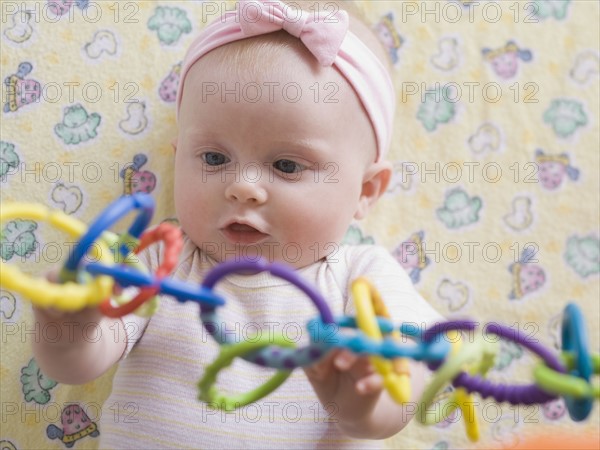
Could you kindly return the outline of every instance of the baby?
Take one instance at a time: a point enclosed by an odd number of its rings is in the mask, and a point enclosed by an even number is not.
[[[385,191],[391,176],[391,164],[385,160],[393,121],[395,93],[384,61],[385,55],[368,28],[328,1],[325,9],[312,1],[303,12],[276,1],[244,1],[208,26],[192,44],[183,63],[177,103],[179,133],[175,143],[175,205],[185,244],[173,277],[187,283],[199,283],[218,262],[259,257],[292,265],[304,280],[319,289],[335,316],[356,314],[349,291],[351,281],[363,275],[381,292],[395,322],[411,322],[427,326],[442,318],[418,295],[402,268],[382,247],[340,245],[352,219],[362,219]],[[34,354],[45,375],[58,381],[75,384],[92,381],[119,361],[111,395],[105,403],[99,427],[101,448],[380,448],[383,443],[374,441],[394,435],[406,425],[414,411],[414,403],[400,406],[389,397],[368,358],[342,350],[331,351],[313,366],[295,371],[277,391],[257,402],[231,412],[218,410],[197,400],[197,381],[219,353],[219,347],[200,325],[197,304],[179,302],[164,295],[157,313],[148,320],[132,315],[117,320],[104,317],[93,309],[66,315],[35,309],[36,319],[42,323],[55,320],[98,323],[100,339],[95,342],[73,337],[67,341],[34,343]],[[218,311],[217,333],[237,341],[253,339],[257,334],[280,334],[300,347],[309,343],[306,324],[318,311],[296,287],[265,272],[257,274],[228,276],[217,284],[216,290],[228,303]],[[217,388],[226,393],[248,392],[269,379],[274,371],[237,359],[219,378]],[[155,245],[138,257],[153,271],[161,264],[162,245]],[[424,375],[423,363],[411,365],[413,402],[420,397]]]

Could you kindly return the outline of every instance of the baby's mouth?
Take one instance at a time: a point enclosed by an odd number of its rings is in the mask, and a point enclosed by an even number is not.
[[[267,234],[263,233],[250,225],[234,222],[221,229],[222,234],[231,242],[241,244],[255,244],[267,238]]]

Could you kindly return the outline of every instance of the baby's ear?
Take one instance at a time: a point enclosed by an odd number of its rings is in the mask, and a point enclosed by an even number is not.
[[[372,163],[367,169],[363,177],[363,181],[361,193],[356,212],[354,218],[359,220],[364,218],[375,203],[386,191],[392,176],[392,164],[388,161]]]
[[[172,139],[171,144],[173,148],[174,152],[176,152],[178,143],[178,137],[176,137]]]

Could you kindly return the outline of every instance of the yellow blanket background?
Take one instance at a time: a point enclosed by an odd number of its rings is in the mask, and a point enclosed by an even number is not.
[[[584,311],[592,352],[599,352],[599,42],[600,4],[590,1],[536,1],[532,2],[404,1],[357,1],[390,50],[397,90],[398,108],[391,158],[397,168],[391,188],[368,219],[349,230],[348,241],[375,242],[389,248],[411,273],[417,288],[443,315],[501,322],[558,350],[561,312],[570,300]],[[177,134],[172,94],[178,78],[177,66],[194,35],[228,2],[63,2],[54,7],[45,2],[3,1],[1,26],[2,114],[0,159],[1,201],[41,202],[90,223],[100,210],[120,195],[147,190],[158,200],[155,223],[173,216],[171,139]],[[52,435],[69,435],[60,415],[71,404],[79,405],[94,423],[111,388],[112,371],[97,381],[81,386],[61,385],[40,377],[30,349],[31,340],[52,337],[57,330],[34,329],[29,303],[14,292],[0,291],[1,349],[1,449],[64,448],[65,444]],[[429,429],[412,422],[408,430],[385,443],[393,448],[512,448],[530,436],[598,433],[598,406],[584,423],[570,421],[562,399],[545,406],[513,407],[476,397],[483,438],[476,445],[467,441],[461,418]],[[36,276],[67,257],[66,237],[43,223],[25,222],[10,230],[3,222],[2,259]],[[513,383],[530,383],[536,357],[506,344],[493,372],[495,379]],[[91,435],[73,437],[76,449],[97,448],[97,440]]]

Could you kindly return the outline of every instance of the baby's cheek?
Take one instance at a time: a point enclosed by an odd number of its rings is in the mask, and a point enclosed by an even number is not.
[[[195,225],[195,222],[200,221],[204,218],[210,217],[214,209],[214,204],[216,203],[216,194],[211,195],[212,191],[208,186],[203,186],[199,183],[193,182],[188,184],[176,182],[174,195],[175,199],[175,207],[177,215],[183,226]],[[211,201],[211,196],[215,201]]]
[[[332,222],[331,215],[314,206],[307,204],[288,213],[283,227],[287,232],[287,241],[302,248],[303,252],[317,250],[312,247],[318,246],[321,251],[327,246],[335,244],[336,240],[336,224]]]

